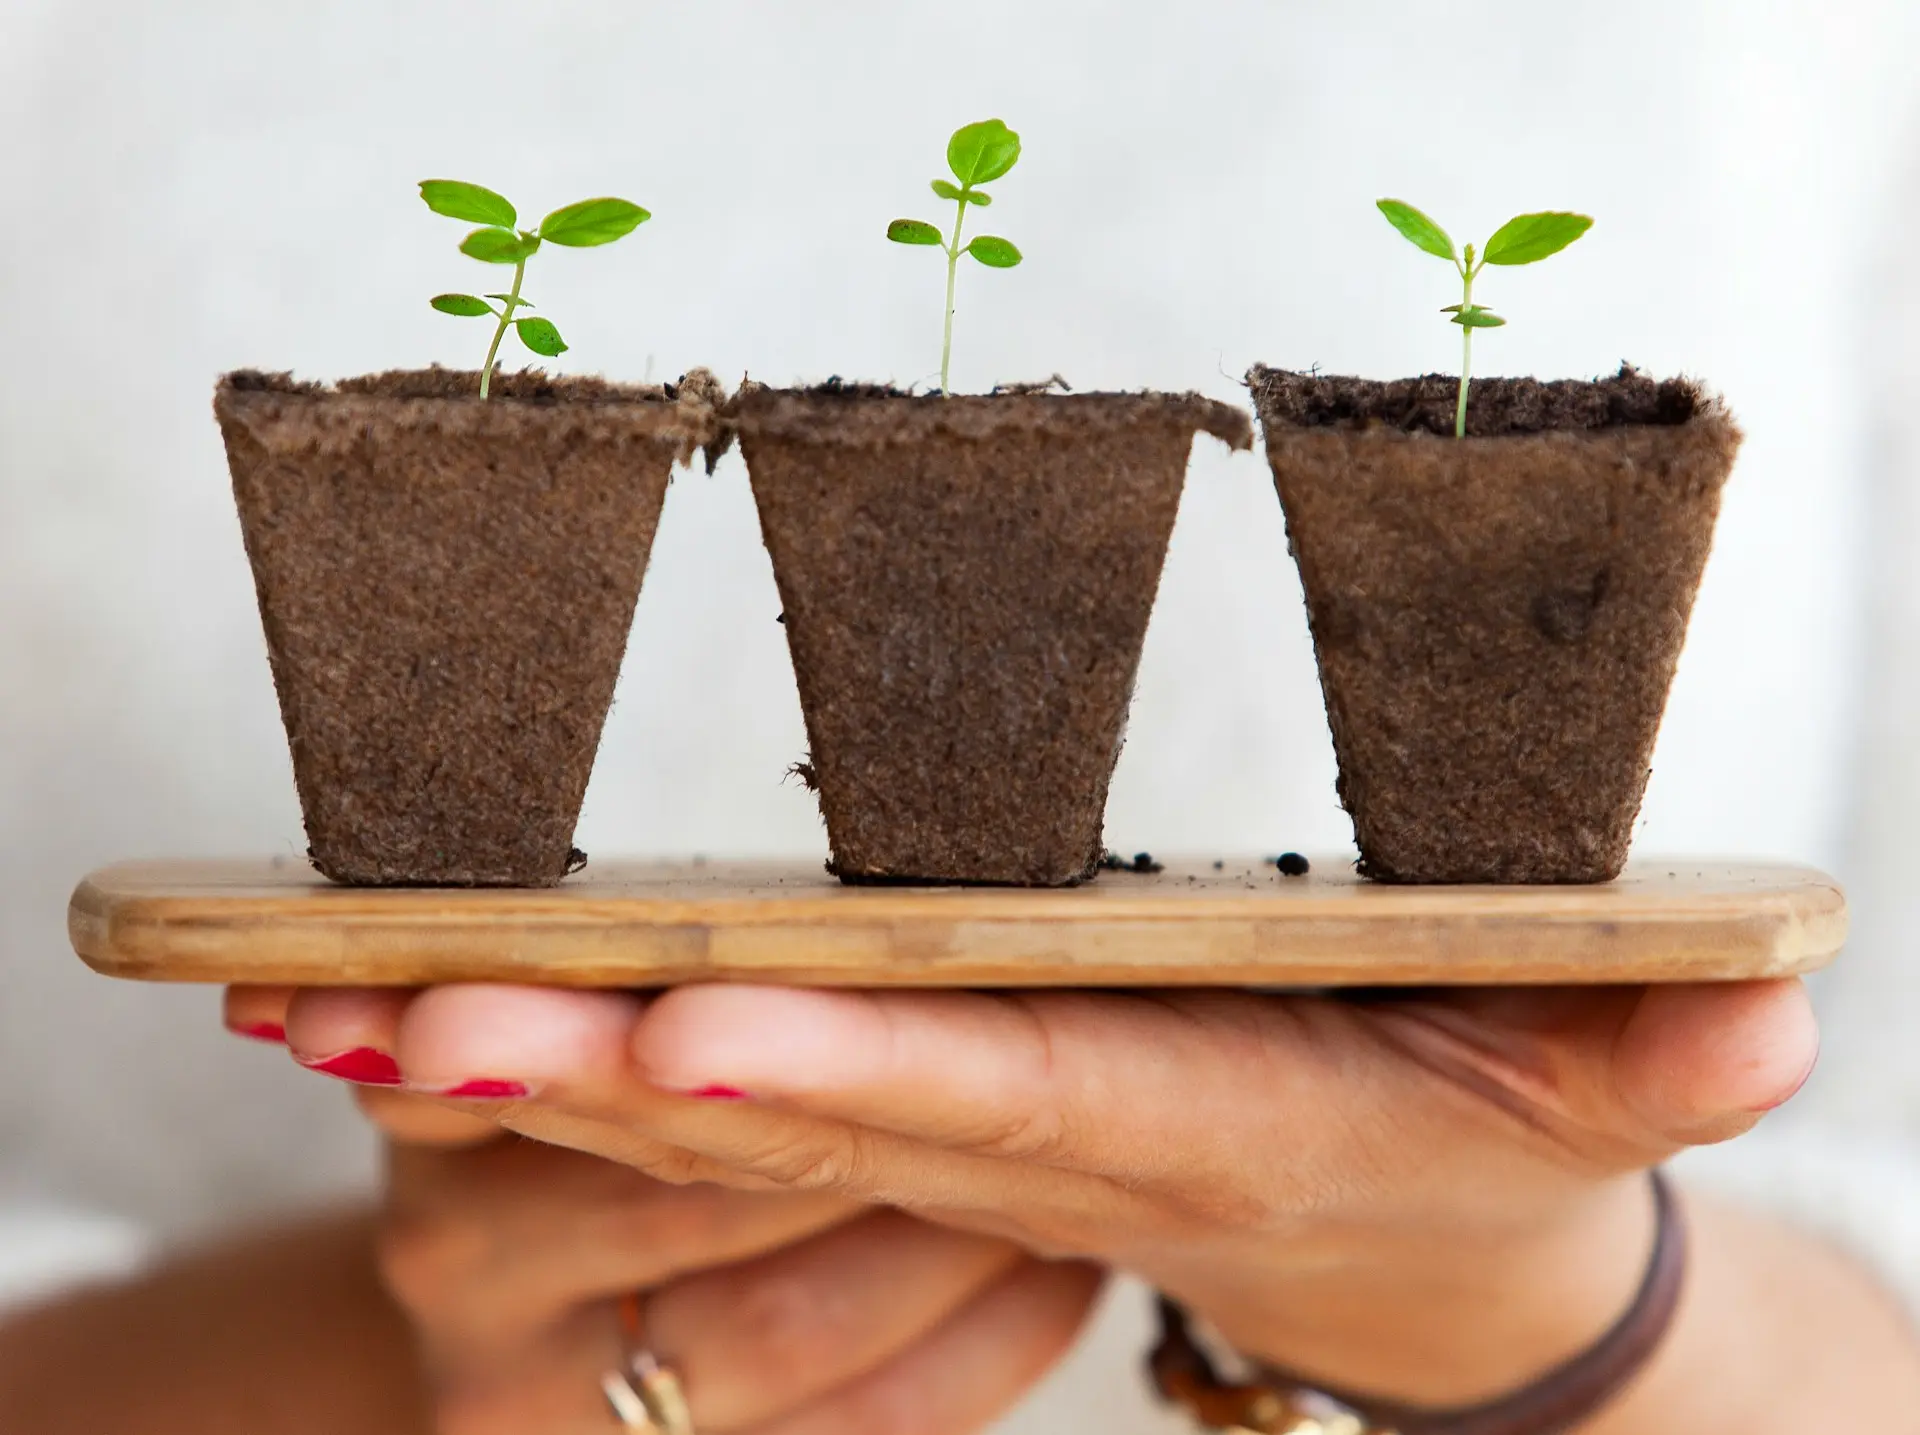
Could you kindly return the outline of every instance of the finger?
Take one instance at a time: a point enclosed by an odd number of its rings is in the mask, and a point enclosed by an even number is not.
[[[751,1427],[755,1435],[847,1435],[848,1430],[874,1435],[941,1435],[975,1431],[1016,1401],[1071,1345],[1098,1289],[1100,1276],[1092,1267],[1022,1261],[897,1357],[808,1404],[795,1403]],[[574,1435],[613,1429],[599,1382],[622,1358],[617,1319],[610,1307],[577,1310],[564,1324],[489,1362],[434,1374],[436,1428],[468,1435]],[[739,1429],[695,1410],[695,1428],[720,1435]],[[690,1375],[683,1377],[690,1399],[695,1385]]]
[[[270,1044],[283,1044],[286,1039],[286,1011],[294,992],[293,987],[236,985],[225,989],[223,1006],[223,1021],[228,1030],[237,1035]]]
[[[629,1164],[667,1181],[708,1180],[749,1187],[831,1191],[873,1204],[907,1206],[926,1214],[1021,1211],[1020,1234],[1047,1250],[1087,1253],[1079,1242],[1091,1225],[1131,1206],[1137,1198],[1122,1185],[1034,1167],[934,1150],[913,1141],[736,1097],[738,1092],[668,1092],[636,1076],[631,1055],[633,1030],[646,1008],[637,1002],[588,992],[473,986],[429,990],[409,1008],[399,1036],[401,1059],[409,1077],[444,1083],[479,1071],[528,1086],[532,1094],[498,1118],[512,1129]]]
[[[403,1081],[394,1056],[394,1032],[413,993],[403,989],[301,988],[288,1005],[286,1026],[289,1048],[295,1060],[308,1069],[361,1085],[395,1087]]]
[[[384,1087],[356,1086],[353,1093],[359,1109],[391,1141],[400,1145],[448,1149],[462,1149],[503,1138],[504,1133],[496,1121],[449,1106],[438,1100]]]
[[[968,1305],[921,1342],[885,1366],[799,1410],[753,1426],[750,1435],[929,1435],[966,1435],[983,1429],[1012,1407],[1070,1350],[1101,1285],[1098,1270],[1084,1265],[1027,1262]]]
[[[854,1219],[860,1209],[830,1196],[750,1193],[709,1186],[671,1187],[597,1158],[521,1142],[510,1141],[456,1153],[403,1148],[393,1153],[381,1248],[383,1273],[395,1295],[446,1358],[491,1360],[576,1306],[663,1283],[688,1271],[747,1260]]]
[[[1405,1075],[1354,1014],[1333,1003],[1221,993],[1158,996],[1105,993],[990,994],[814,991],[711,986],[678,989],[650,1007],[633,1036],[634,1064],[655,1084],[670,1090],[721,1084],[812,1114],[897,1134],[951,1150],[1085,1171],[1132,1185],[1241,1176],[1249,1152],[1284,1147],[1295,1165],[1326,1167],[1347,1151],[1347,1132],[1371,1111],[1407,1106]],[[1341,1110],[1343,1122],[1327,1122],[1329,1109]]]
[[[1399,1035],[1403,1049],[1451,1079],[1523,1114],[1537,1125],[1555,1125],[1567,1141],[1619,1171],[1664,1161],[1682,1146],[1737,1136],[1794,1093],[1809,1075],[1818,1050],[1817,1027],[1802,983],[1785,981],[1591,989],[1473,990],[1372,1008],[1374,1017]]]
[[[923,1338],[1025,1258],[1006,1242],[935,1227],[896,1212],[880,1212],[747,1264],[688,1277],[659,1291],[646,1306],[647,1340],[656,1353],[680,1370],[697,1428],[733,1429],[778,1416],[881,1366]]]
[[[1736,1137],[1795,1095],[1811,1075],[1819,1055],[1819,1030],[1804,984],[1796,978],[1763,982],[1649,988],[1620,1034],[1613,1053],[1614,1074],[1622,1099],[1649,1127],[1677,1145],[1704,1144]]]
[[[608,1122],[603,1109],[561,1110],[537,1103],[553,1072],[593,1071],[601,1081],[624,1087],[632,1085],[626,1053],[628,1033],[644,1007],[640,1000],[628,994],[473,984],[430,988],[410,1001],[391,1039],[409,1088],[466,1100],[464,1109],[485,1115],[506,1129],[542,1142],[594,1154],[677,1184],[701,1180],[766,1190],[775,1183],[744,1174],[658,1138],[623,1110]]]
[[[426,1353],[426,1376],[432,1408],[432,1430],[450,1435],[597,1435],[609,1435],[619,1427],[602,1392],[602,1377],[622,1363],[622,1340],[615,1311],[610,1305],[576,1309],[559,1325],[502,1348],[489,1359],[450,1363],[438,1359],[430,1348]]]

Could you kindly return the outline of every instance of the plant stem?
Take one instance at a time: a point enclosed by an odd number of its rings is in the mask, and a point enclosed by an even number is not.
[[[498,326],[489,347],[483,369],[480,387],[480,397],[483,402],[488,399],[490,380],[499,347],[516,309],[523,280],[526,261],[524,256],[516,265],[508,301],[503,305]]]
[[[1471,353],[1472,325],[1463,323],[1463,352],[1460,384],[1456,415],[1456,438],[1465,438],[1471,367]],[[1470,317],[1474,271],[1470,266],[1461,270],[1464,283],[1463,306],[1460,317],[1464,319]],[[1470,245],[1467,252],[1469,266],[1472,259],[1472,249]]]
[[[960,252],[960,238],[968,203],[963,197],[957,204],[958,212],[951,242],[947,247],[948,261],[946,291],[946,308],[941,369],[941,391],[943,397],[950,397],[950,360],[953,326],[956,272]]]

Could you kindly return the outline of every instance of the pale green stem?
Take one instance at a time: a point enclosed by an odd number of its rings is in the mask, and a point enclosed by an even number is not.
[[[943,397],[950,397],[950,359],[952,340],[957,264],[961,253],[960,238],[968,203],[964,198],[957,203],[958,212],[951,242],[947,247],[948,259],[946,293],[946,308],[941,370],[941,389]]]
[[[1462,369],[1456,415],[1456,438],[1465,438],[1471,367],[1471,345],[1473,326],[1462,323],[1463,345]],[[1472,288],[1475,270],[1468,267],[1461,270],[1464,284],[1461,318],[1466,319],[1472,302]],[[1468,259],[1471,264],[1472,251],[1469,245]]]
[[[500,320],[486,356],[480,387],[480,399],[485,402],[489,396],[490,381],[498,350],[518,304],[520,290],[523,280],[526,261],[524,256],[516,265],[513,281],[508,298],[500,314]]]

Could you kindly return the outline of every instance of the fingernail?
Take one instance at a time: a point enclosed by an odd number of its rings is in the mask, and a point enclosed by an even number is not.
[[[447,1088],[422,1088],[424,1093],[442,1098],[491,1101],[521,1099],[530,1095],[530,1088],[523,1083],[515,1080],[485,1078],[468,1080]]]
[[[398,1086],[402,1084],[402,1075],[394,1057],[375,1049],[359,1047],[324,1058],[312,1059],[296,1056],[296,1060],[304,1067],[351,1083],[373,1086]]]
[[[235,1035],[260,1042],[272,1044],[285,1044],[286,1033],[283,1025],[269,1021],[249,1024],[229,1025],[227,1029]]]
[[[746,1101],[752,1099],[749,1094],[734,1087],[717,1084],[710,1084],[680,1092],[682,1095],[695,1099],[718,1101]]]

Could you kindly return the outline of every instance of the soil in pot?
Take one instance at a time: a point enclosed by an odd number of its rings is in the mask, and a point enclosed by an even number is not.
[[[330,879],[359,885],[552,886],[577,862],[572,836],[623,654],[670,470],[716,436],[720,385],[700,370],[674,388],[636,388],[530,373],[497,375],[489,402],[477,399],[478,374],[433,369],[353,378],[330,388],[246,370],[222,378],[215,399],[314,864]]]
[[[1657,382],[1630,369],[1596,383],[1493,379],[1472,382],[1466,439],[1452,437],[1458,380],[1439,375],[1390,383],[1255,369],[1248,376],[1302,579],[1338,763],[1340,800],[1353,818],[1364,874],[1383,881],[1446,883],[1585,883],[1612,880],[1625,863],[1659,725],[1741,433],[1720,403],[1687,379]]]
[[[1101,860],[1103,809],[1195,432],[1248,448],[1252,425],[1242,411],[1195,395],[1014,393],[950,398],[908,396],[885,388],[833,384],[809,390],[743,389],[733,411],[775,573],[811,749],[807,766],[828,829],[832,868],[843,880],[1065,886],[1093,876]]]

